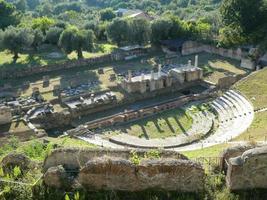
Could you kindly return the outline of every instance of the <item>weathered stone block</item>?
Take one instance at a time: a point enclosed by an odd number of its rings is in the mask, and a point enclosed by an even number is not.
[[[263,146],[265,147],[260,147],[252,149],[246,151],[240,156],[234,158],[230,158],[229,160],[229,164],[227,172],[227,186],[232,190],[237,190],[260,189],[267,189],[267,146]]]
[[[0,106],[0,125],[11,123],[12,119],[12,115],[11,110],[9,107],[4,106]]]

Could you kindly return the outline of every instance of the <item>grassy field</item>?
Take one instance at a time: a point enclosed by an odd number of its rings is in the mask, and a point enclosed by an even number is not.
[[[126,133],[127,134],[136,136],[142,138],[150,139],[157,138],[163,138],[180,134],[184,134],[191,126],[193,121],[191,117],[184,112],[183,110],[179,109],[173,109],[175,110],[166,111],[155,116],[133,122],[129,124],[122,127],[117,127],[106,130],[104,133],[113,135],[114,134]]]
[[[1,69],[2,68],[8,67],[17,68],[22,68],[32,66],[43,66],[51,64],[60,63],[68,60],[77,59],[77,53],[73,51],[70,55],[65,55],[58,47],[51,45],[49,45],[45,47],[41,47],[38,51],[28,50],[21,54],[19,54],[19,59],[14,64],[13,60],[13,55],[7,51],[4,51],[0,52],[0,71]],[[114,49],[118,47],[117,46],[109,44],[96,44],[94,49],[93,52],[83,52],[84,58],[90,58],[103,55],[109,53]],[[51,55],[51,53],[55,54],[60,55],[59,57],[55,57]]]
[[[267,141],[267,112],[263,112],[259,113],[256,113],[252,124],[247,131],[242,134],[238,137],[233,140],[236,141]]]
[[[234,87],[247,97],[253,104],[255,109],[259,109],[262,108],[267,107],[267,68],[264,69],[256,72],[255,72],[250,75],[245,79],[237,83]]]
[[[223,151],[226,148],[232,146],[228,144],[219,144],[221,145],[216,145],[211,147],[205,148],[198,150],[192,151],[180,152],[189,158],[192,159],[200,157],[216,157],[220,156],[220,155]]]
[[[20,88],[26,82],[30,82],[30,87],[22,89],[22,96],[27,96],[31,95],[33,87],[38,87],[40,91],[44,96],[46,100],[51,100],[55,98],[52,91],[55,85],[59,85],[63,88],[67,88],[71,82],[77,84],[85,84],[89,81],[95,81],[99,82],[99,87],[94,90],[99,91],[108,89],[113,88],[117,86],[117,81],[111,82],[109,79],[110,75],[113,74],[127,73],[128,70],[133,70],[135,71],[147,69],[150,70],[155,67],[149,62],[141,62],[141,59],[135,59],[130,61],[125,61],[110,63],[103,63],[103,64],[94,66],[94,68],[83,67],[79,67],[71,69],[52,72],[46,73],[42,75],[35,75],[28,77],[17,78],[16,80],[11,79],[7,80],[0,80],[0,85],[6,84],[10,84],[11,86]],[[221,77],[228,73],[234,73],[239,74],[244,72],[235,67],[239,64],[235,61],[214,55],[205,53],[201,53],[203,54],[199,54],[199,66],[204,67],[208,65],[212,66],[213,73],[205,78],[205,79],[215,82]],[[179,63],[186,64],[189,59],[194,59],[194,55],[190,56],[184,56],[177,59],[172,62]],[[47,87],[43,87],[42,79],[43,75],[49,75],[50,79],[50,85]],[[115,47],[110,45],[102,45],[103,51],[107,52],[111,51]],[[11,55],[4,56],[2,51],[0,54],[0,58],[1,56],[6,59],[1,59],[0,60],[0,64],[7,62],[4,60],[7,59],[12,60]],[[145,58],[149,61],[155,58],[159,58],[163,55],[160,53],[156,53],[155,55],[151,55]],[[97,68],[103,68],[105,72],[104,74],[97,74]],[[22,55],[21,59],[21,63],[25,62]],[[53,48],[51,51],[53,52]]]

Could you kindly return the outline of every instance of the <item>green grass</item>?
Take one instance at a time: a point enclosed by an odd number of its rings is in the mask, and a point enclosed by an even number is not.
[[[192,159],[200,157],[216,157],[220,156],[220,155],[223,151],[223,150],[232,145],[226,144],[225,143],[223,144],[217,145],[210,147],[197,150],[192,151],[180,152],[189,158]]]
[[[250,75],[245,79],[237,83],[234,87],[235,88],[238,90],[250,100],[253,104],[255,109],[259,109],[265,107],[267,107],[267,68],[264,69],[256,72],[255,72]]]
[[[50,47],[52,48],[37,51],[37,52],[32,51],[28,51],[19,55],[19,59],[14,64],[13,59],[13,55],[7,51],[4,51],[0,52],[0,71],[2,67],[3,68],[11,68],[15,69],[22,68],[26,68],[32,66],[43,66],[51,64],[60,63],[61,63],[67,60],[67,58],[63,53],[61,58],[53,58],[49,57],[49,53],[56,52],[61,52],[55,47]]]
[[[14,64],[13,60],[13,55],[7,51],[4,51],[0,52],[0,71],[1,69],[2,68],[14,68],[12,69],[21,68],[26,68],[32,66],[43,66],[51,64],[60,63],[72,59],[77,59],[77,54],[74,52],[68,55],[65,55],[58,47],[51,45],[48,46],[40,49],[39,51],[30,50],[23,52],[25,53],[19,54],[19,59]],[[96,44],[94,50],[93,48],[93,52],[88,52],[84,51],[83,54],[84,54],[84,58],[90,58],[103,55],[109,53],[111,53],[117,46],[109,44]],[[56,58],[49,56],[50,53],[54,53],[54,52],[62,54],[62,57],[58,58]]]
[[[267,141],[267,112],[262,112],[260,113],[256,113],[252,124],[247,130],[247,131],[242,134],[238,137],[233,140],[236,141]]]
[[[163,138],[177,135],[182,134],[190,128],[192,124],[192,118],[183,111],[184,110],[178,109],[173,109],[175,110],[166,111],[155,116],[133,122],[122,127],[112,128],[105,131],[105,133],[111,134],[112,135],[116,134],[125,133],[142,138],[152,139],[155,138]]]

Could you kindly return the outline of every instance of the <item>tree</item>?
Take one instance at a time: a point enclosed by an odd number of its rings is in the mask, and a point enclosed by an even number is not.
[[[133,19],[130,23],[130,34],[132,43],[137,43],[141,45],[142,44],[146,44],[148,43],[150,39],[151,31],[150,23],[145,19],[139,18],[135,18],[137,19]]]
[[[34,38],[31,30],[23,28],[17,28],[10,26],[5,31],[3,35],[2,44],[4,48],[9,50],[10,52],[14,54],[13,59],[15,63],[18,58],[19,58],[18,53],[22,52],[23,50],[23,48],[30,47],[28,46],[32,45],[33,41]]]
[[[30,10],[34,10],[40,3],[40,1],[38,0],[27,0],[27,4]]]
[[[107,28],[107,33],[108,39],[114,42],[120,46],[121,45],[124,43],[127,43],[129,40],[129,30],[130,32],[129,24],[125,19],[115,18]]]
[[[26,11],[27,7],[27,1],[25,0],[18,0],[15,4],[16,8],[21,11],[24,12]]]
[[[38,46],[40,46],[44,39],[44,37],[42,31],[38,29],[34,29],[36,30],[33,30],[33,38],[32,47],[33,47],[36,52],[38,48]]]
[[[47,31],[46,36],[46,41],[50,43],[50,44],[57,45],[59,40],[59,38],[64,29],[57,27],[52,27]]]
[[[222,17],[222,21],[224,24],[226,26],[234,28],[240,27],[240,29],[238,29],[242,32],[240,34],[247,38],[252,37],[261,32],[261,30],[266,28],[266,8],[264,4],[264,0],[224,0],[222,3],[220,10]]]
[[[158,19],[153,22],[151,27],[152,31],[151,39],[153,43],[158,44],[161,40],[165,40],[170,38],[170,35],[173,24],[171,20],[167,18],[161,18],[159,19]]]
[[[19,22],[15,7],[11,4],[6,2],[7,1],[1,0],[0,1],[0,29],[5,29],[7,27],[11,25],[15,25]]]
[[[54,19],[46,17],[41,17],[39,18],[35,18],[33,21],[33,23],[32,28],[35,29],[40,29],[43,33],[45,35],[47,30],[52,26],[56,23],[55,22]]]
[[[116,17],[116,16],[115,12],[110,8],[106,8],[108,9],[101,10],[100,13],[100,19],[103,21],[110,21]]]
[[[82,59],[83,58],[83,54],[82,52],[83,50],[92,51],[92,50],[94,46],[94,34],[92,30],[80,30],[76,27],[70,27],[63,31],[59,39],[59,45],[64,51],[64,52],[68,54],[72,52],[72,51],[76,51],[78,56],[78,59]]]
[[[227,48],[240,45],[241,44],[245,43],[246,39],[240,34],[241,32],[240,27],[236,27],[234,28],[230,26],[225,26],[224,28],[220,29],[219,34],[219,45],[223,47],[227,47]]]
[[[211,32],[212,28],[212,25],[202,19],[201,19],[197,21],[196,26],[197,31],[199,36],[202,40],[208,40],[212,38]]]

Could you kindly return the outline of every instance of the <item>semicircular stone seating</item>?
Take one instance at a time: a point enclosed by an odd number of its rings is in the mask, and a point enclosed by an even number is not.
[[[110,140],[105,139],[100,135],[96,135],[94,138],[80,137],[79,138],[97,145],[113,148],[122,148],[126,147],[137,148],[171,148],[178,151],[186,151],[199,149],[212,146],[218,144],[228,142],[248,129],[254,118],[254,109],[250,102],[238,92],[231,90],[229,90],[222,96],[215,99],[214,101],[210,102],[210,105],[213,109],[217,117],[217,120],[213,113],[206,111],[190,114],[193,119],[192,127],[184,134],[179,135],[175,137],[170,137],[163,139],[151,139],[149,140],[126,134],[119,134],[108,139]],[[199,136],[207,136],[209,132],[213,129],[213,133],[205,139],[199,140]],[[196,139],[197,135],[198,139]]]
[[[219,97],[210,103],[211,106],[217,114],[218,119],[217,122],[217,127],[215,127],[215,132],[209,137],[195,144],[189,145],[185,147],[179,148],[174,149],[180,151],[194,150],[202,148],[209,147],[214,145],[231,141],[231,140],[247,130],[250,126],[254,118],[254,109],[250,102],[243,96],[239,93],[232,90],[228,90],[223,96]]]

